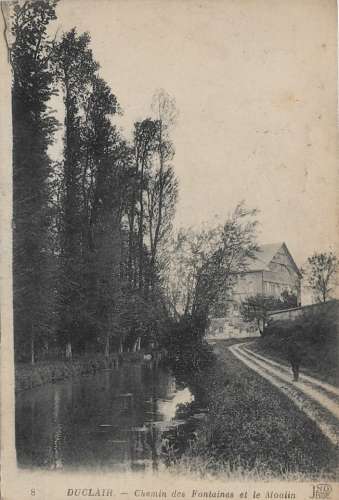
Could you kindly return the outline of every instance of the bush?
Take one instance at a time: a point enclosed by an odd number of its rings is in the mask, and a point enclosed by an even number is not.
[[[215,361],[215,357],[212,347],[202,338],[200,325],[195,322],[190,318],[184,318],[179,322],[174,324],[171,329],[170,334],[162,341],[167,353],[166,359],[176,378],[177,382],[187,384],[197,399],[205,400],[205,396],[202,390],[203,385],[201,380],[211,368]]]
[[[304,309],[302,315],[294,320],[281,320],[272,322],[266,329],[266,336],[257,341],[254,348],[287,361],[287,346],[290,338],[295,338],[303,349],[302,367],[307,368],[323,378],[333,383],[337,382],[338,376],[337,360],[338,358],[338,319],[339,305],[338,301],[333,301]]]

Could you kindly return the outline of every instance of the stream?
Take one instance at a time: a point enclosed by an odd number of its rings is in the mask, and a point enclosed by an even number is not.
[[[103,370],[91,375],[79,377],[18,393],[16,397],[16,444],[18,467],[74,470],[79,468],[118,471],[135,471],[156,470],[164,465],[164,457],[170,453],[170,442],[168,435],[175,433],[177,440],[185,440],[185,422],[176,419],[176,412],[179,405],[191,402],[193,398],[188,388],[178,388],[171,372],[150,363],[125,363],[116,369]]]

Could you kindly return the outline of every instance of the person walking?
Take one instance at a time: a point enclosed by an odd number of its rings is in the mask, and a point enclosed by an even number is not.
[[[302,350],[300,344],[297,339],[291,338],[288,344],[288,346],[287,353],[289,361],[291,365],[293,376],[293,381],[298,381],[299,378],[300,366],[302,359]]]

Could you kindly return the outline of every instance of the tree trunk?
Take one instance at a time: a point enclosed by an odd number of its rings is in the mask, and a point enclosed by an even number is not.
[[[31,364],[34,365],[35,363],[35,338],[33,329],[33,325],[32,327],[31,336]]]
[[[138,337],[135,342],[133,348],[133,352],[137,352],[140,351],[141,339],[141,337]]]
[[[105,351],[105,357],[108,358],[109,358],[110,354],[110,335],[108,331],[106,336]]]
[[[72,361],[72,348],[71,341],[68,341],[66,345],[66,347],[65,356],[67,361]]]
[[[129,247],[128,254],[128,270],[127,272],[129,285],[132,287],[134,275],[133,277],[134,252],[134,231],[135,209],[135,189],[133,186],[133,195],[131,205],[130,213],[128,217],[129,223],[129,228],[128,249]]]
[[[123,353],[123,343],[122,339],[120,339],[119,348],[119,353]]]
[[[260,319],[258,319],[257,322],[258,326],[258,330],[259,330],[261,336],[263,336],[264,331],[264,327],[260,326],[263,324],[264,326],[264,321]]]
[[[140,214],[139,219],[138,239],[139,251],[139,289],[141,290],[143,286],[143,243],[144,233],[143,235],[144,229],[143,227],[144,215],[143,192],[144,188],[144,177],[145,155],[145,151],[142,158],[141,167],[141,171],[139,195]]]

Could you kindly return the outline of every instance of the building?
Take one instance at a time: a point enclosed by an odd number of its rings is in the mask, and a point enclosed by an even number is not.
[[[261,246],[255,257],[248,262],[246,273],[239,274],[237,281],[233,289],[231,297],[227,304],[227,313],[225,318],[211,318],[208,334],[208,338],[214,339],[223,338],[257,336],[259,335],[257,325],[244,322],[241,317],[240,310],[240,304],[245,298],[259,294],[280,298],[283,291],[287,290],[297,296],[297,304],[301,305],[301,273],[289,251],[285,243],[278,243],[274,244],[265,244]]]

